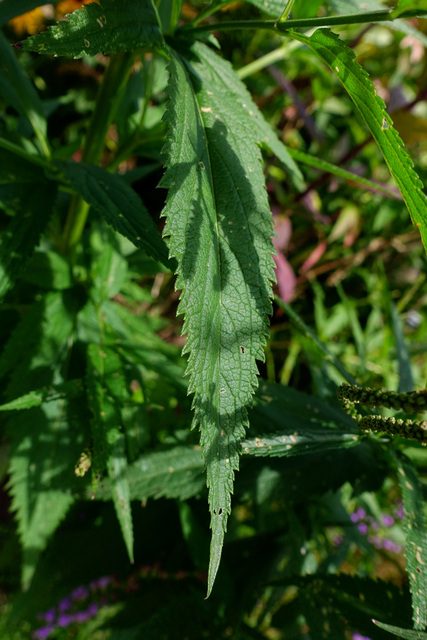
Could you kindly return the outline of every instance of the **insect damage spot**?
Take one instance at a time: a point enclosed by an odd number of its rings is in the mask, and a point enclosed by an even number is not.
[[[84,39],[84,44],[87,49],[90,45],[90,41],[86,39]]]
[[[201,107],[201,111],[205,113],[211,113],[212,111],[211,107]]]
[[[246,352],[246,348],[244,346],[240,346],[240,351],[243,356]]]
[[[387,120],[384,116],[382,123],[382,130],[386,130],[390,128]]]

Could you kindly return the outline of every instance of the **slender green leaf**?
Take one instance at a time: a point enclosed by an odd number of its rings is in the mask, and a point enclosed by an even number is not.
[[[288,148],[288,152],[290,156],[299,162],[306,165],[339,177],[345,180],[359,184],[383,194],[390,198],[396,199],[400,199],[399,194],[373,181],[364,178],[356,174],[346,170],[322,159],[292,148]]]
[[[409,352],[405,340],[402,323],[397,309],[394,303],[390,299],[390,305],[393,327],[393,331],[396,344],[399,372],[399,381],[398,392],[401,393],[409,392],[414,390],[414,381],[412,373],[411,362]]]
[[[424,16],[427,12],[427,0],[399,0],[397,7],[393,9],[392,14],[392,18],[405,17]]]
[[[169,449],[165,448],[160,451],[146,454],[128,466],[125,473],[129,483],[131,499],[144,502],[152,497],[156,499],[163,497],[167,498],[185,500],[203,493],[205,486],[204,468],[201,450],[199,446],[177,446]],[[112,491],[111,482],[105,481],[98,489],[94,499],[111,500]],[[90,498],[92,492],[88,490],[87,497]]]
[[[31,11],[39,6],[46,4],[44,0],[3,0],[0,3],[0,27],[13,18],[26,12]],[[52,0],[51,4],[55,4],[60,0]]]
[[[427,640],[427,633],[410,629],[406,629],[383,623],[377,620],[373,620],[374,624],[375,624],[382,629],[391,633],[396,636],[405,640]]]
[[[348,448],[359,443],[360,439],[357,435],[332,429],[322,429],[314,428],[310,430],[305,426],[300,432],[290,433],[280,433],[272,435],[260,435],[259,437],[242,441],[242,452],[249,455],[267,457],[288,457],[294,455],[298,455],[314,453],[336,449]]]
[[[212,532],[211,556],[207,593],[211,591],[219,563],[227,519],[230,512],[234,475],[239,459],[239,440],[244,436],[247,419],[246,407],[251,401],[253,390],[257,383],[255,359],[262,359],[267,330],[267,315],[271,310],[272,252],[272,226],[256,139],[259,130],[252,123],[246,100],[246,93],[236,75],[229,87],[221,74],[225,64],[228,78],[231,72],[228,65],[202,44],[194,44],[192,61],[184,60],[172,53],[170,67],[169,102],[167,114],[170,135],[168,168],[162,185],[170,188],[164,213],[167,217],[165,233],[170,236],[171,254],[179,260],[177,287],[183,289],[179,311],[186,314],[184,328],[188,335],[185,351],[190,353],[187,372],[190,376],[189,390],[194,393],[194,425],[200,426],[203,454],[206,460]]]
[[[7,103],[19,112],[22,117],[28,120],[41,143],[43,152],[46,153],[48,150],[46,139],[46,119],[43,110],[43,105],[33,85],[25,74],[23,69],[16,58],[15,52],[11,48],[4,36],[0,32],[0,93]]]
[[[125,475],[127,464],[124,435],[121,431],[122,418],[120,412],[120,405],[115,397],[111,393],[111,383],[117,391],[115,377],[121,370],[121,360],[112,349],[92,344],[87,349],[87,384],[89,405],[93,413],[92,425],[93,447],[93,467],[95,473],[102,473],[106,467],[112,486],[112,498],[130,560],[133,562],[133,530],[130,500],[130,490],[129,483]]]
[[[144,250],[147,254],[160,261],[168,267],[173,269],[173,264],[168,259],[168,250],[147,210],[141,200],[129,185],[117,174],[111,174],[101,168],[82,163],[69,162],[61,164],[65,175],[80,196],[98,211],[114,229],[131,240],[138,247]]]
[[[131,51],[148,46],[155,47],[163,47],[163,40],[158,22],[156,13],[151,0],[134,0],[130,3],[126,0],[100,0],[99,4],[92,3],[70,14],[67,21],[63,21],[41,33],[30,37],[21,43],[23,51],[33,51],[47,55],[81,57],[85,54],[89,55],[117,53],[121,51]]]
[[[39,406],[46,402],[50,402],[65,397],[72,398],[83,393],[83,386],[80,380],[65,382],[63,384],[32,391],[22,396],[4,404],[0,405],[0,411],[24,410]]]
[[[406,547],[405,552],[412,599],[414,629],[419,630],[424,630],[427,624],[427,532],[424,511],[422,487],[414,468],[408,460],[395,453],[394,455],[397,467],[399,484],[401,488],[405,518],[404,523],[406,534]]]
[[[360,112],[378,145],[403,197],[415,226],[419,229],[424,246],[427,251],[427,200],[422,190],[423,185],[413,168],[413,164],[392,124],[392,120],[386,111],[384,102],[376,93],[375,88],[364,69],[356,62],[354,52],[343,43],[337,36],[327,29],[319,29],[310,38],[294,31],[292,36],[299,41],[311,48],[330,68],[337,76]]]

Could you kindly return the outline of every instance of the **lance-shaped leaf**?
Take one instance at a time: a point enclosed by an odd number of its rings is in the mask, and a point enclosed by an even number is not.
[[[100,0],[99,4],[91,3],[69,15],[67,21],[63,21],[43,32],[27,39],[20,46],[23,50],[58,56],[71,56],[78,59],[84,55],[94,55],[101,52],[106,53],[117,53],[121,51],[129,51],[148,46],[163,46],[163,40],[159,26],[156,12],[151,0]]]
[[[263,435],[256,438],[248,439],[242,442],[242,451],[246,454],[255,456],[272,457],[286,457],[320,452],[334,449],[347,448],[356,445],[360,440],[358,436],[354,434],[326,428],[320,429],[304,427],[301,432],[291,433],[283,433]]]
[[[400,639],[409,640],[427,640],[427,633],[410,629],[406,629],[383,623],[373,619],[374,624],[375,624],[382,629],[389,632]]]
[[[260,152],[256,143],[257,132],[243,101],[237,101],[235,95],[242,85],[236,76],[232,87],[227,87],[220,78],[222,60],[201,44],[195,44],[191,61],[171,53],[169,93],[170,98],[167,114],[170,138],[168,168],[162,185],[170,188],[164,213],[167,217],[166,234],[170,236],[171,253],[178,261],[177,288],[182,289],[179,313],[185,313],[184,331],[189,334],[184,351],[190,354],[188,363],[189,391],[194,393],[194,425],[200,426],[202,451],[206,462],[212,533],[211,554],[208,581],[208,595],[211,590],[219,564],[227,520],[231,507],[234,473],[239,463],[239,441],[244,435],[247,422],[247,409],[258,381],[255,359],[262,359],[267,330],[273,272],[272,224],[261,166]]]
[[[119,174],[112,174],[101,168],[84,163],[68,162],[60,165],[65,175],[79,195],[99,212],[114,229],[131,240],[138,247],[144,250],[147,254],[160,261],[168,267],[173,267],[169,263],[167,255],[168,249],[143,203],[132,188],[125,181]]]
[[[422,190],[423,185],[414,169],[413,164],[392,124],[392,120],[386,111],[384,102],[376,93],[374,85],[363,68],[356,62],[354,52],[341,41],[335,34],[325,29],[319,29],[310,38],[296,32],[292,32],[292,37],[309,46],[331,69],[337,76],[360,112],[384,157],[389,169],[397,184],[411,216],[413,223],[419,229],[424,246],[427,251],[427,200]]]
[[[405,515],[404,523],[406,534],[406,547],[405,552],[412,599],[413,621],[415,630],[424,630],[427,624],[427,533],[423,502],[422,487],[412,464],[406,459],[394,453],[398,474],[398,478],[402,493],[402,498]]]

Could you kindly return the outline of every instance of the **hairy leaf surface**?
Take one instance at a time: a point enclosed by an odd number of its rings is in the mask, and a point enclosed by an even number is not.
[[[170,236],[171,255],[178,259],[177,288],[183,289],[179,311],[185,314],[184,330],[188,335],[185,351],[190,353],[187,370],[190,377],[189,391],[194,393],[194,425],[201,428],[201,443],[207,469],[212,535],[208,588],[210,594],[219,564],[227,520],[231,507],[234,473],[239,463],[239,441],[244,435],[247,424],[247,412],[257,380],[255,359],[263,359],[263,348],[266,338],[273,272],[272,223],[266,195],[257,140],[259,131],[252,121],[245,102],[247,91],[236,101],[241,84],[236,76],[231,88],[220,77],[223,61],[202,44],[195,44],[191,61],[172,53],[170,66],[169,103],[167,115],[170,136],[168,168],[162,185],[170,188],[164,213],[167,217],[165,233]]]
[[[427,199],[422,190],[423,185],[413,167],[413,163],[406,151],[401,140],[392,125],[392,121],[386,110],[383,100],[377,95],[373,84],[364,70],[355,60],[355,53],[349,48],[333,33],[325,29],[319,29],[310,38],[293,31],[292,36],[312,49],[331,69],[337,76],[360,112],[375,139],[396,182],[409,211],[413,223],[419,229],[424,246],[427,251]]]
[[[414,629],[419,630],[424,630],[427,624],[427,532],[423,501],[423,491],[415,469],[409,461],[395,454],[398,474],[398,478],[402,493],[402,498],[405,515],[404,523],[406,534],[406,545],[405,552],[412,599]]]
[[[131,240],[138,247],[144,250],[147,254],[160,261],[170,268],[172,266],[168,260],[168,250],[147,210],[141,200],[130,186],[119,175],[109,173],[102,168],[83,163],[68,162],[63,164],[64,173],[80,196],[100,213],[114,229]]]
[[[126,0],[100,0],[99,4],[93,3],[89,4],[69,15],[67,21],[63,21],[41,33],[30,37],[22,42],[22,49],[44,54],[52,54],[56,56],[71,56],[78,59],[84,55],[95,55],[101,52],[106,54],[124,51],[129,51],[148,46],[163,46],[163,40],[159,26],[156,13],[151,0],[134,0],[130,3]]]

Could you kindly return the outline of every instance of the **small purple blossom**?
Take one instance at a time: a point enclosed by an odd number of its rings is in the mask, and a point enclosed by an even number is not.
[[[395,521],[393,517],[389,515],[385,514],[381,518],[383,526],[388,527],[390,527],[394,525]]]
[[[350,516],[351,521],[354,523],[358,522],[359,518],[357,514],[357,512],[353,512],[355,513],[351,513]]]
[[[49,624],[53,623],[56,617],[56,610],[54,609],[50,609],[44,614],[44,618],[45,622]]]
[[[365,523],[359,523],[357,528],[363,535],[367,535],[369,530],[369,528],[367,524]]]
[[[57,622],[57,626],[60,627],[66,627],[73,623],[75,620],[73,615],[65,614],[61,614],[58,618]]]
[[[96,616],[99,610],[99,606],[95,603],[91,603],[86,612],[89,616],[89,617],[93,617]]]
[[[68,597],[66,597],[59,602],[59,610],[60,612],[64,612],[68,610],[72,605],[72,600]]]
[[[358,519],[361,520],[366,518],[366,511],[362,508],[358,508],[356,512],[358,516]]]
[[[357,632],[354,632],[352,635],[352,640],[371,640],[371,639],[365,636],[363,636]]]
[[[48,626],[40,628],[32,633],[32,637],[37,640],[44,640],[49,637],[50,634],[54,631],[55,627],[51,625],[48,625]]]
[[[80,586],[73,591],[71,595],[72,599],[77,601],[86,599],[88,597],[89,593],[88,589],[84,586]]]

